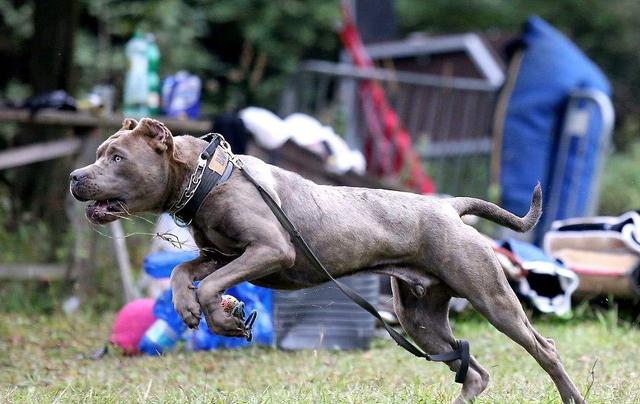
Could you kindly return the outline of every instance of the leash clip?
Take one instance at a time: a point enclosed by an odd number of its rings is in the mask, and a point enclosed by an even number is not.
[[[222,149],[229,157],[229,159],[233,165],[237,168],[241,170],[243,167],[243,162],[234,154],[233,153],[229,144],[224,137],[220,134],[217,135],[220,137],[220,141],[219,145]]]
[[[198,160],[197,168],[202,168],[206,165],[207,161],[207,159],[203,158],[205,157],[201,155]]]

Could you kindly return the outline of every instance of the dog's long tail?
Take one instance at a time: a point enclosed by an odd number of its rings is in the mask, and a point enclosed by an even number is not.
[[[490,220],[496,223],[519,232],[524,232],[528,231],[536,225],[542,213],[542,193],[540,183],[538,183],[533,192],[531,203],[528,213],[523,217],[519,217],[492,203],[480,199],[465,197],[460,197],[452,198],[447,200],[460,216],[471,214]]]

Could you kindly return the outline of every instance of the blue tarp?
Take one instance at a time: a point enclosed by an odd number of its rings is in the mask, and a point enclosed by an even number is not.
[[[546,205],[551,193],[562,191],[549,189],[557,155],[560,130],[569,95],[575,89],[596,89],[610,95],[610,86],[606,78],[596,65],[591,61],[567,38],[539,17],[531,17],[526,23],[522,37],[525,48],[522,63],[508,104],[503,133],[500,177],[502,206],[519,215],[526,213],[529,207],[532,190],[539,180],[542,185]],[[576,181],[580,184],[590,184],[594,171],[601,117],[592,115],[588,136],[596,137],[588,142],[587,150],[579,151],[570,147],[567,163],[569,167],[577,158],[585,159],[580,179],[565,178],[562,188],[567,189],[566,182]],[[586,199],[584,193],[588,186],[578,186],[578,198]],[[561,194],[561,198],[567,198],[567,194]]]
[[[149,275],[155,278],[169,278],[174,267],[184,262],[192,260],[199,256],[199,251],[157,251],[159,252],[152,253],[144,257],[143,262],[143,270]]]

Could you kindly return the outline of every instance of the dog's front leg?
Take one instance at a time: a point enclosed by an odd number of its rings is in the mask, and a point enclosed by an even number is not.
[[[227,289],[243,281],[250,281],[290,267],[295,263],[295,251],[292,246],[275,247],[263,245],[250,245],[240,257],[210,274],[201,282],[197,292],[197,297],[204,314],[209,329],[219,335],[241,337],[245,337],[245,328],[242,320],[225,311],[221,305],[221,295]]]
[[[188,327],[193,328],[197,328],[200,321],[200,314],[201,308],[196,298],[195,289],[192,282],[201,280],[216,269],[215,262],[208,258],[202,255],[195,259],[182,263],[173,269],[170,282],[173,296],[173,303],[175,310]]]

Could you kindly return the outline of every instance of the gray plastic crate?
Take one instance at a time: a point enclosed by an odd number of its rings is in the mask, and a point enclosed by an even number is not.
[[[273,297],[274,329],[276,345],[280,348],[292,350],[307,349],[364,349],[368,348],[375,326],[375,319],[368,313],[354,303],[337,288],[334,283],[330,282],[316,287],[295,291],[274,291]],[[378,302],[379,290],[379,279],[377,275],[366,274],[343,278],[339,280],[355,290],[375,306]]]

